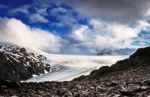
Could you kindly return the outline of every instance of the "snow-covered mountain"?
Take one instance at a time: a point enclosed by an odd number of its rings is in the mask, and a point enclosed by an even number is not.
[[[51,54],[45,53],[39,50],[35,49],[27,48],[13,44],[7,43],[0,43],[0,79],[16,81],[20,81],[25,80],[28,82],[32,82],[55,81],[69,81],[73,79],[82,75],[86,75],[90,73],[93,70],[97,69],[102,66],[109,66],[119,60],[126,58],[128,56],[93,56],[73,55],[61,55]]]
[[[51,64],[47,63],[46,62],[47,58],[44,56],[32,50],[19,46],[15,45],[16,44],[6,43],[0,43],[0,79],[9,80],[15,81],[26,80],[34,76],[34,75],[38,75],[45,74],[49,72],[55,71],[57,68],[58,70],[57,66],[52,66]]]

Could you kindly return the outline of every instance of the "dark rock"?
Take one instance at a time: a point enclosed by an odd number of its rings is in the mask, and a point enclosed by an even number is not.
[[[150,57],[150,45],[149,47],[143,48],[138,49],[135,53],[130,56],[131,59],[140,60],[146,57]]]
[[[108,86],[113,86],[111,87],[116,86],[118,85],[118,82],[113,81],[110,83],[108,83]]]
[[[150,86],[150,80],[146,80],[142,82],[144,83],[143,84]]]
[[[134,97],[135,95],[133,92],[129,91],[120,91],[121,95],[123,96]]]
[[[52,67],[48,64],[47,65],[46,63],[45,70],[49,72],[51,68]]]
[[[16,89],[20,87],[21,86],[19,82],[14,82],[8,81],[0,80],[0,87],[5,87],[13,89]]]
[[[23,53],[27,52],[26,51],[26,49],[24,48],[20,48],[20,52]]]
[[[49,72],[51,68],[49,64],[42,63],[47,59],[43,55],[39,55],[35,53],[31,52],[30,52],[24,48],[23,47],[19,47],[15,45],[11,44],[5,44],[7,45],[2,45],[1,49],[3,49],[0,52],[0,79],[13,81],[17,81],[26,80],[32,77],[33,74],[40,75],[38,74],[42,74],[46,73],[43,71],[46,70]],[[49,68],[48,66],[49,65]]]

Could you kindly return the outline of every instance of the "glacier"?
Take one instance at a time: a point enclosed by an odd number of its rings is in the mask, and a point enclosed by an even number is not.
[[[90,72],[103,66],[110,66],[119,60],[120,60],[124,59],[128,57],[127,55],[123,55],[109,56],[93,56],[77,55],[62,55],[52,54],[48,54],[44,53],[44,54],[48,59],[47,63],[50,63],[52,65],[58,65],[62,67],[60,68],[54,72],[52,72],[38,76],[36,76],[26,81],[27,82],[37,82],[54,81],[70,81],[82,75],[86,75],[90,74]]]

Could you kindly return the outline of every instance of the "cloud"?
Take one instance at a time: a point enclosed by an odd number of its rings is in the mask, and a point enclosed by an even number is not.
[[[44,16],[48,16],[47,9],[47,8],[39,6],[23,5],[25,6],[22,6],[17,8],[13,8],[7,12],[9,13],[8,14],[12,16],[19,15],[26,15],[24,16],[28,18],[30,22],[35,23],[47,23],[50,21]]]
[[[70,37],[71,37],[76,40],[81,42],[84,41],[86,36],[85,37],[84,33],[85,35],[88,30],[88,26],[86,26],[82,25],[79,29],[75,29],[72,33]]]
[[[36,23],[34,22],[47,23],[50,21],[43,16],[37,13],[34,14],[31,14],[29,17],[31,22]]]
[[[0,4],[0,8],[8,8],[8,6]]]
[[[22,6],[18,8],[13,9],[9,12],[12,14],[16,14],[20,12],[25,14],[29,15],[29,10],[28,12],[29,5],[25,5],[23,6]]]
[[[72,6],[82,14],[89,16],[96,17],[100,17],[106,20],[111,20],[123,23],[127,23],[129,22],[136,21],[138,19],[144,18],[142,17],[146,15],[145,14],[150,7],[150,1],[148,0],[64,0],[67,4]]]
[[[39,14],[44,16],[48,16],[47,10],[49,10],[45,7],[35,7],[36,12]]]
[[[78,21],[75,15],[74,14],[74,10],[65,8],[66,7],[59,6],[54,8],[53,7],[50,11],[49,9],[49,14],[55,17],[57,21],[58,22],[54,22],[50,24],[56,26],[61,27],[65,27],[63,26],[71,27],[76,25],[77,23],[78,25]]]
[[[113,49],[124,48],[128,48],[141,47],[146,44],[150,45],[149,41],[149,37],[147,37],[147,34],[141,35],[141,33],[146,32],[150,33],[150,13],[149,0],[43,0],[45,1],[39,0],[34,0],[33,4],[20,7],[16,8],[9,9],[10,11],[12,10],[11,16],[19,19],[19,18],[26,22],[30,20],[29,24],[35,24],[39,25],[42,23],[46,23],[48,26],[40,25],[44,28],[53,30],[57,31],[57,36],[47,31],[37,28],[30,28],[35,26],[33,25],[30,27],[25,24],[19,20],[15,19],[1,18],[0,21],[0,41],[5,41],[12,42],[20,44],[27,46],[31,46],[35,47],[39,49],[49,50],[55,53],[55,52],[71,54],[97,54],[99,49],[109,48]],[[19,17],[23,12],[26,19],[23,19]],[[61,31],[64,33],[66,34],[62,34]]]
[[[108,22],[98,19],[91,19],[90,18],[89,23],[90,26],[82,25],[72,30],[72,33],[68,36],[70,37],[68,41],[76,41],[71,43],[70,43],[68,48],[71,48],[74,47],[74,51],[76,51],[79,53],[97,54],[99,50],[107,48],[108,49],[115,49],[130,48],[134,48],[133,44],[132,44],[135,38],[138,38],[142,30],[148,30],[147,27],[150,27],[149,23],[148,23],[144,21],[139,21],[135,27],[130,27],[129,25],[125,25],[118,23],[112,23]],[[91,25],[93,27],[90,27]],[[66,49],[68,50],[70,49]],[[149,30],[150,32],[150,29]]]
[[[11,19],[5,18],[0,18],[0,41],[3,42],[9,42],[21,45],[28,47],[32,47],[43,50],[49,51],[53,53],[59,52],[59,50],[61,46],[60,42],[61,38],[55,35],[54,35],[47,31],[45,31],[41,29],[35,28],[31,28],[19,20],[12,18]]]
[[[133,46],[133,42],[138,38],[141,31],[142,30],[146,31],[150,31],[150,24],[145,21],[139,21],[136,27],[131,27],[130,26],[117,23],[112,23],[108,22],[98,19],[94,19],[94,18],[89,20],[89,26],[85,25],[79,25],[73,28],[71,33],[63,39],[62,38],[61,36],[57,36],[47,31],[41,29],[35,28],[31,28],[19,20],[12,18],[11,19],[5,18],[0,18],[0,42],[10,42],[24,46],[28,47],[32,47],[43,50],[52,52],[53,53],[75,54],[95,54],[99,53],[98,51],[105,48],[112,49],[129,48],[127,47],[132,48]],[[144,44],[142,40],[139,39],[137,40],[141,42],[140,46]]]
[[[150,30],[150,23],[149,23],[145,21],[140,21],[139,23],[139,27],[137,28],[143,27],[141,31],[138,35],[138,37],[137,37],[133,40],[132,45],[133,46],[137,48],[148,46],[149,46],[150,42],[150,32],[149,34]]]

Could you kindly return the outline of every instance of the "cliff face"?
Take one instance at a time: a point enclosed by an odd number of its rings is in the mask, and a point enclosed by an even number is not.
[[[27,50],[26,48],[20,47],[16,45],[4,43],[1,43],[0,46],[0,79],[7,80],[15,81],[26,80],[30,78],[34,75],[44,74],[46,70],[48,72],[49,72],[51,68],[50,64],[45,64],[44,62],[47,58],[44,56]]]
[[[119,73],[120,72],[126,71],[125,72],[128,70],[131,70],[137,68],[139,68],[150,67],[150,47],[145,47],[147,48],[141,48],[139,49],[127,59],[119,61],[111,66],[112,67],[104,66],[97,70],[92,71],[90,75],[86,76],[82,76],[73,80],[77,81],[90,80],[102,78],[109,75],[110,76],[112,75],[110,74],[115,74],[116,76],[116,78]]]

